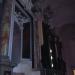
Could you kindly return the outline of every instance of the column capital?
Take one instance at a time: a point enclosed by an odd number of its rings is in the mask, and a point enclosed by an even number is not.
[[[24,28],[23,29],[23,24],[22,25],[21,23],[20,28],[22,32]]]

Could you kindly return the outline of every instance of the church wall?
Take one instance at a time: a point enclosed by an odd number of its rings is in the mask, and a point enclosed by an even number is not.
[[[66,68],[67,70],[66,75],[72,75],[72,68],[73,68],[75,64],[74,65],[75,61],[74,60],[75,54],[74,53],[75,45],[74,41],[75,43],[74,39],[75,29],[75,1],[74,0],[70,1],[66,1],[68,0],[64,1],[60,1],[63,3],[57,5],[57,7],[53,8],[54,12],[54,14],[51,20],[50,21],[51,25],[53,25],[55,27],[56,31],[57,35],[58,34],[62,41],[63,46],[62,50],[62,54],[64,59],[66,63]]]
[[[70,23],[63,25],[59,30],[59,36],[61,37],[62,43],[62,48],[63,46],[62,51],[63,57],[66,63],[67,75],[72,75],[72,69],[74,69],[75,67],[75,63],[74,65],[75,61],[75,57],[74,59],[75,55],[75,50],[74,52],[75,48],[75,23]]]
[[[2,26],[1,24],[2,28],[2,36],[1,47],[2,45],[1,50],[3,55],[7,55],[8,51],[8,47],[9,37],[10,28],[11,22],[11,17],[12,5],[12,1],[6,0],[5,4],[4,2],[3,16],[2,21]]]

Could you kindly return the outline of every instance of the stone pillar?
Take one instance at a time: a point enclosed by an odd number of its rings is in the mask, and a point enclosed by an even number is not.
[[[38,38],[36,33],[37,31],[37,23],[38,22],[34,21],[34,27],[33,28],[34,32],[33,30],[34,34],[34,68],[37,69],[37,38]]]
[[[43,43],[42,30],[42,18],[40,13],[37,13],[35,18],[34,31],[34,64],[36,69],[40,69],[41,67],[41,46]]]
[[[12,73],[12,68],[10,67],[12,67],[10,62],[7,56],[0,56],[0,75],[5,75],[6,74],[11,75]]]
[[[0,50],[0,75],[5,75],[6,74],[6,75],[11,75],[11,70],[12,68],[11,67],[10,61],[8,56],[8,52],[9,50],[8,50],[9,43],[8,42],[9,42],[9,33],[10,31],[9,31],[10,30],[10,25],[11,25],[11,11],[12,11],[12,3],[13,3],[13,0],[6,0],[4,1],[3,16],[2,17],[1,27],[2,27],[1,33],[2,32],[2,35],[1,35],[1,50]],[[6,74],[7,73],[7,74]]]

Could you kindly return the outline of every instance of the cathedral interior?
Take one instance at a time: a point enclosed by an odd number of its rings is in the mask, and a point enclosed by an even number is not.
[[[75,75],[75,0],[0,0],[0,75]]]

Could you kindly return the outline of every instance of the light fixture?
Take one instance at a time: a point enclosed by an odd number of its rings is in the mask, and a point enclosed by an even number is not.
[[[73,71],[73,75],[75,75],[75,68]]]
[[[51,65],[52,69],[54,66],[53,62]]]
[[[52,53],[52,50],[50,48],[50,53]]]
[[[53,58],[53,56],[51,56],[51,61]]]

